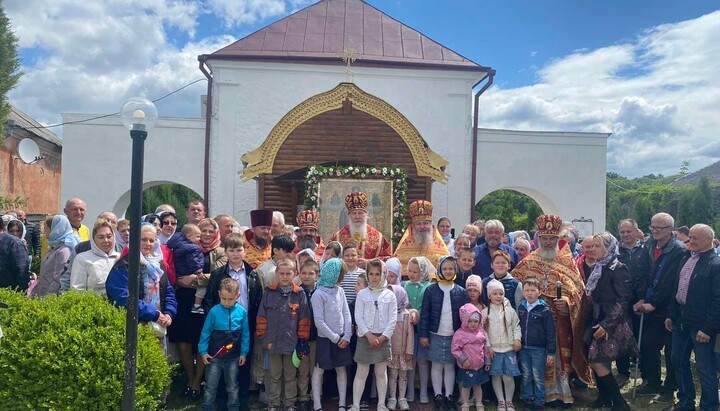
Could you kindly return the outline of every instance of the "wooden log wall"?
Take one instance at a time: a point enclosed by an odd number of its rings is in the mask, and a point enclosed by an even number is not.
[[[420,199],[430,199],[431,179],[424,177],[418,177],[416,167],[409,149],[400,136],[388,125],[375,117],[357,110],[349,110],[345,108],[326,112],[310,119],[298,127],[290,134],[281,147],[276,157],[272,174],[260,175],[260,207],[280,211],[285,215],[287,224],[295,223],[297,206],[304,203],[304,184],[294,184],[295,189],[286,184],[277,184],[275,178],[310,165],[332,162],[357,163],[372,165],[396,165],[404,169],[412,181],[408,188],[408,203]]]

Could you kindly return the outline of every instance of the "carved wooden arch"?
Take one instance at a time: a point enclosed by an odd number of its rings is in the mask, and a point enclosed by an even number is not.
[[[382,99],[365,92],[352,83],[342,83],[331,90],[311,97],[294,108],[289,112],[277,123],[261,146],[254,150],[243,155],[241,159],[247,166],[239,172],[245,182],[262,174],[268,174],[272,173],[276,156],[280,148],[292,131],[309,119],[325,112],[341,108],[345,101],[350,101],[353,108],[366,113],[388,124],[403,140],[411,152],[417,171],[418,176],[425,176],[437,181],[445,183],[449,176],[443,169],[449,164],[443,157],[433,152],[410,121],[397,110]]]

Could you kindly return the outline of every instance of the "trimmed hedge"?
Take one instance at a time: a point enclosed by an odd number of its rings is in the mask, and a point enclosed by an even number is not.
[[[123,388],[125,325],[126,311],[113,306],[104,299],[89,292],[72,292],[40,299],[27,299],[23,295],[0,288],[0,300],[11,308],[0,310],[0,324],[6,337],[0,340],[0,406],[4,410],[117,410],[121,408]],[[170,387],[170,367],[161,347],[149,327],[140,326],[138,336],[136,410],[154,410],[160,405],[162,393]]]

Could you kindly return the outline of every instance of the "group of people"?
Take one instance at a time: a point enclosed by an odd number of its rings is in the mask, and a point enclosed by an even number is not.
[[[548,406],[567,408],[574,402],[572,386],[596,385],[599,396],[590,407],[630,410],[619,389],[629,376],[631,361],[639,361],[643,383],[636,392],[669,403],[668,411],[695,410],[695,394],[690,357],[694,351],[701,387],[700,410],[718,409],[716,336],[720,330],[720,260],[713,247],[714,231],[701,223],[690,228],[683,242],[674,233],[674,218],[663,212],[652,217],[651,238],[640,240],[634,220],[622,220],[619,225],[620,241],[606,231],[581,239],[573,227],[554,214],[537,217],[537,231],[506,233],[502,222],[493,219],[467,225],[455,239],[450,220],[444,217],[432,225],[432,203],[421,199],[408,206],[411,222],[392,254],[389,240],[367,223],[368,196],[355,191],[344,198],[350,222],[325,243],[318,235],[319,213],[308,209],[296,215],[297,229],[286,227],[283,214],[269,210],[252,210],[250,228],[240,227],[229,214],[206,219],[204,203],[193,200],[186,209],[187,225],[177,228],[177,212],[167,204],[144,217],[141,229],[141,278],[139,320],[153,329],[164,348],[176,346],[187,381],[183,394],[191,399],[203,399],[204,410],[221,403],[230,410],[247,409],[251,390],[261,389],[269,410],[322,410],[321,396],[336,396],[340,409],[365,410],[368,398],[376,396],[379,410],[408,410],[410,402],[430,403],[438,410],[484,408],[483,401],[494,395],[500,410],[514,411],[515,384],[521,382],[520,396],[527,409],[541,410]],[[82,199],[70,199],[63,212],[45,220],[45,247],[20,239],[11,228],[21,215],[0,222],[0,286],[20,289],[38,297],[71,289],[99,294],[121,308],[127,301],[129,222],[108,211],[100,214],[91,229],[82,224],[86,208]],[[36,251],[44,256],[39,274],[29,273],[28,256]],[[661,357],[664,349],[666,376],[661,380]],[[612,376],[613,361],[620,376]],[[347,402],[348,384],[353,398]]]

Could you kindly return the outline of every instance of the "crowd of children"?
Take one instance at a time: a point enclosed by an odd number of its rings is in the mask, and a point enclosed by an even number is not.
[[[332,244],[318,264],[313,253],[299,253],[296,260],[285,258],[275,260],[275,283],[266,285],[252,321],[247,320],[248,286],[229,276],[217,284],[211,277],[210,299],[218,305],[209,308],[199,347],[203,360],[207,364],[204,409],[213,410],[220,375],[224,373],[229,410],[238,410],[238,368],[245,365],[253,348],[249,334],[253,331],[262,352],[261,357],[269,411],[321,411],[325,371],[334,370],[338,393],[337,400],[340,411],[360,411],[369,375],[377,396],[378,410],[408,410],[415,397],[415,380],[419,377],[419,403],[429,403],[428,382],[433,390],[432,404],[436,410],[460,409],[468,411],[473,404],[477,411],[484,411],[482,385],[490,381],[501,411],[514,411],[515,377],[522,375],[522,396],[526,409],[542,410],[544,406],[544,367],[555,362],[555,332],[551,312],[539,296],[540,284],[534,277],[522,284],[509,273],[510,257],[500,250],[492,255],[493,274],[485,280],[469,273],[475,262],[472,249],[457,250],[458,257],[442,257],[436,269],[426,257],[414,257],[406,264],[407,281],[401,281],[399,260],[370,260],[360,269],[357,246]],[[352,379],[352,399],[347,401],[348,373]],[[461,403],[453,397],[457,385]],[[232,242],[240,237],[229,237]]]

